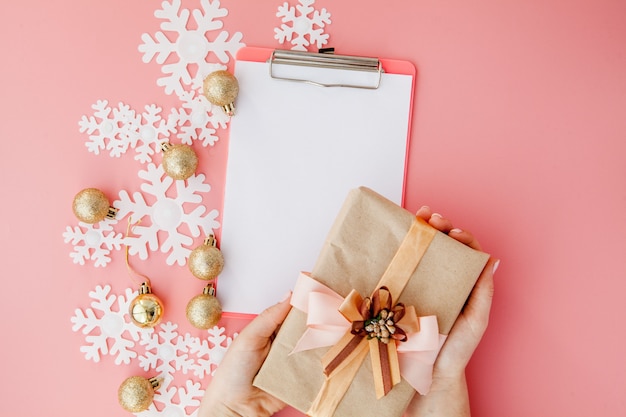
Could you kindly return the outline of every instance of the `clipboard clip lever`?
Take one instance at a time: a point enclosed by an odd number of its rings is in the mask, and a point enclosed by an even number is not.
[[[326,52],[309,52],[285,50],[274,50],[269,60],[269,69],[270,77],[274,79],[301,82],[321,87],[343,87],[367,89],[378,89],[381,82],[383,70],[382,64],[378,58],[338,55]],[[316,69],[329,70],[357,71],[370,74],[364,77],[346,77],[337,82],[329,81],[322,75],[319,81],[307,78],[297,78],[292,71],[281,71],[277,69],[284,65],[289,66],[311,67]],[[351,82],[359,78],[359,82]]]

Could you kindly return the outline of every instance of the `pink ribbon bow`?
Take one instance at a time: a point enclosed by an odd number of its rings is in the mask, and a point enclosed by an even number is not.
[[[345,299],[329,288],[315,280],[307,273],[300,273],[291,300],[291,305],[307,314],[307,328],[296,344],[291,354],[307,350],[335,345],[351,327],[351,323],[339,312],[339,308]],[[418,317],[419,323],[419,332],[410,333],[407,341],[398,343],[397,348],[401,375],[415,390],[424,395],[429,391],[432,380],[433,365],[446,336],[438,333],[437,316]]]

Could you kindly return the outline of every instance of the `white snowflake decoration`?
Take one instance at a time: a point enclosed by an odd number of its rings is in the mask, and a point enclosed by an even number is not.
[[[135,159],[142,163],[151,162],[152,160],[151,156],[157,152],[161,151],[161,145],[167,141],[171,134],[175,132],[175,121],[170,119],[164,120],[159,113],[163,110],[155,105],[146,105],[145,110],[141,115],[137,115],[130,125],[132,134],[130,137],[130,143],[137,153]]]
[[[145,260],[148,256],[148,249],[155,252],[158,248],[163,253],[170,253],[166,260],[168,265],[176,264],[184,266],[191,251],[189,247],[193,242],[192,238],[179,230],[180,225],[186,224],[192,237],[200,237],[201,229],[205,236],[209,235],[212,231],[220,226],[216,219],[219,212],[215,209],[208,212],[205,206],[200,204],[202,200],[202,194],[210,192],[211,186],[204,182],[204,174],[193,175],[186,180],[174,180],[165,174],[162,166],[157,167],[150,162],[145,170],[139,170],[139,177],[146,181],[141,186],[141,190],[145,193],[153,196],[157,200],[152,204],[147,204],[143,194],[136,192],[131,196],[124,190],[119,192],[120,199],[114,202],[113,206],[119,209],[118,215],[120,219],[130,215],[133,222],[143,221],[144,217],[149,217],[151,223],[146,226],[138,224],[133,228],[133,236],[128,236],[125,241],[131,255],[139,255],[140,259]],[[168,191],[175,184],[176,198],[168,197]],[[164,232],[168,235],[160,245],[158,235],[160,231]],[[184,207],[191,204],[196,206],[192,211],[186,212]]]
[[[93,299],[91,307],[84,310],[76,309],[75,314],[71,319],[73,332],[83,331],[87,344],[80,347],[80,351],[84,353],[86,360],[100,361],[102,355],[115,355],[115,365],[130,363],[132,359],[137,357],[137,353],[132,350],[142,334],[145,335],[150,333],[153,329],[141,329],[131,322],[128,313],[130,302],[138,294],[130,289],[126,290],[125,295],[119,295],[111,294],[111,288],[109,285],[99,286],[88,295]],[[117,309],[112,308],[117,300]],[[113,345],[108,347],[110,341]]]
[[[190,145],[196,140],[201,142],[203,147],[213,146],[219,138],[215,133],[217,128],[226,128],[229,118],[223,110],[214,106],[208,101],[204,95],[199,93],[197,88],[191,91],[186,91],[181,94],[180,98],[183,103],[181,107],[177,109],[173,109],[170,115],[170,119],[175,123],[178,128],[178,133],[176,136],[180,139],[182,143]]]
[[[143,55],[143,62],[148,63],[154,59],[160,65],[165,76],[158,79],[157,84],[165,88],[166,95],[174,93],[179,96],[193,83],[195,78],[203,78],[216,69],[214,64],[210,64],[205,60],[210,53],[214,53],[221,63],[226,64],[235,53],[244,45],[241,41],[243,35],[237,31],[229,40],[229,32],[221,30],[224,23],[219,19],[227,16],[228,10],[220,7],[220,1],[201,0],[201,9],[189,10],[181,7],[181,0],[163,1],[162,8],[155,11],[155,17],[163,20],[160,26],[161,31],[157,31],[153,37],[145,33],[141,37],[143,42],[138,49]],[[188,28],[190,14],[194,16],[196,29]],[[208,39],[209,32],[218,31],[216,38]],[[173,55],[176,62],[165,62]],[[197,66],[197,71],[192,74],[192,66]],[[171,42],[166,33],[174,40]]]
[[[131,141],[125,140],[126,132],[126,127],[130,119],[134,117],[134,111],[122,103],[119,103],[118,108],[114,109],[108,106],[108,101],[104,100],[98,100],[92,107],[94,110],[94,115],[89,117],[83,116],[79,122],[80,132],[89,134],[89,140],[85,144],[89,151],[97,155],[103,150],[108,149],[111,156],[119,157],[128,147]]]
[[[79,122],[79,132],[88,134],[88,139],[85,144],[89,152],[99,155],[100,151],[108,150],[111,157],[119,157],[131,148],[136,150],[135,159],[143,163],[152,161],[152,155],[160,150],[160,146],[163,142],[167,142],[171,134],[175,132],[176,120],[163,119],[161,115],[162,109],[154,104],[145,106],[145,111],[140,114],[123,103],[119,103],[117,108],[108,107],[108,100],[99,100],[91,107],[95,110],[92,116],[83,116]]]
[[[165,384],[158,389],[153,402],[147,410],[143,412],[134,414],[137,416],[144,417],[157,417],[166,416],[177,417],[188,416],[193,417],[197,416],[197,408],[199,407],[201,399],[204,393],[200,383],[195,383],[187,379],[184,387],[179,387],[173,386],[169,387]],[[154,403],[160,403],[164,407],[159,411]],[[194,411],[188,414],[187,408],[192,408]]]
[[[149,335],[145,333],[139,343],[145,347],[145,354],[139,357],[139,365],[146,371],[152,369],[158,372],[160,376],[164,378],[164,382],[167,384],[172,380],[176,371],[182,371],[185,375],[189,370],[194,368],[194,360],[190,358],[188,353],[192,338],[188,333],[183,336],[179,335],[177,331],[177,325],[170,322],[159,325],[160,330]]]
[[[72,227],[68,226],[63,234],[64,242],[73,245],[73,251],[70,256],[75,264],[84,265],[87,260],[93,260],[95,267],[105,267],[111,260],[110,254],[113,249],[119,250],[123,243],[123,235],[114,231],[112,225],[113,221],[104,220],[96,224],[90,224],[79,222],[77,226]]]
[[[292,45],[291,50],[306,51],[308,46],[315,44],[318,49],[324,46],[328,41],[329,35],[324,33],[325,26],[331,23],[330,15],[324,7],[320,12],[312,6],[316,0],[299,0],[299,4],[295,6],[291,6],[286,2],[281,6],[279,6],[276,16],[281,18],[282,23],[280,28],[275,28],[275,38],[281,44],[288,42]]]
[[[196,365],[194,368],[194,374],[200,378],[204,378],[206,374],[214,375],[216,368],[221,362],[226,352],[234,339],[238,335],[235,333],[232,338],[225,335],[225,328],[216,326],[207,330],[208,334],[208,339],[194,338],[190,345],[190,353],[195,354],[197,358]]]

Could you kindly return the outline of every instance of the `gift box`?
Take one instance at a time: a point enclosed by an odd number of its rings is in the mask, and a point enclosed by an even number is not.
[[[277,334],[267,358],[254,381],[254,385],[304,413],[316,416],[401,416],[417,389],[422,395],[428,391],[434,361],[439,350],[490,255],[470,248],[436,230],[412,214],[369,189],[363,187],[350,192],[328,235],[311,274],[301,274],[292,298],[293,307]],[[381,308],[386,306],[403,320],[385,319],[378,326]],[[407,342],[400,341],[405,333]],[[404,345],[412,346],[403,352]],[[369,313],[379,316],[374,320]]]

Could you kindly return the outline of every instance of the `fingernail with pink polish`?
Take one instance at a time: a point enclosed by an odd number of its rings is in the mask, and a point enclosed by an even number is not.
[[[451,229],[449,233],[462,233],[463,231],[463,230],[458,228],[454,228],[452,229]]]
[[[492,271],[492,272],[494,275],[497,270],[499,266],[500,262],[500,260],[496,260],[494,263]]]

